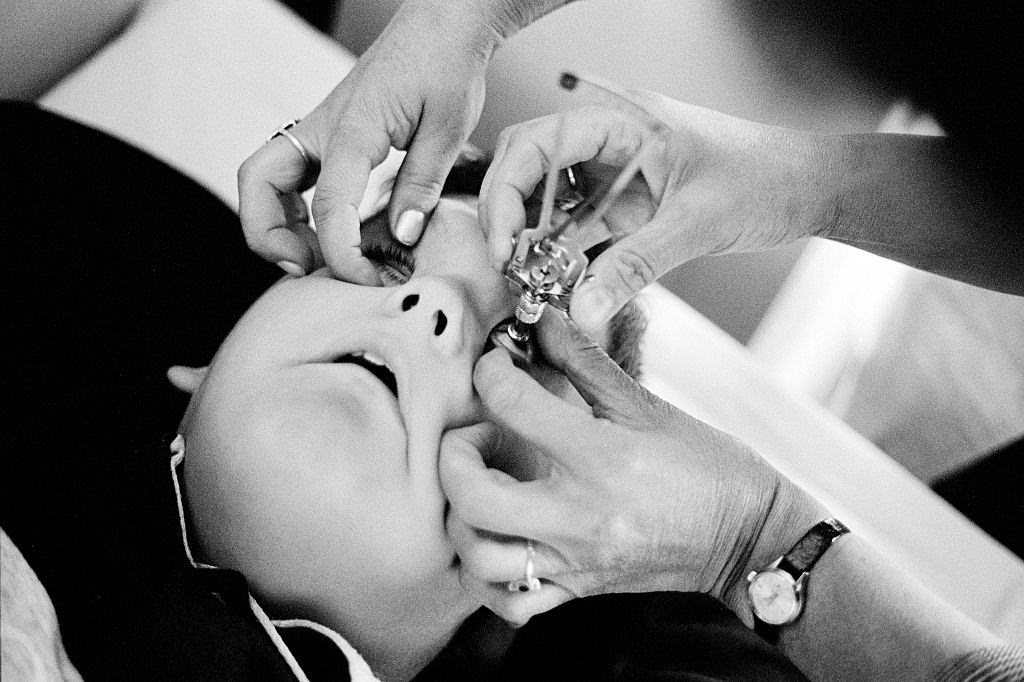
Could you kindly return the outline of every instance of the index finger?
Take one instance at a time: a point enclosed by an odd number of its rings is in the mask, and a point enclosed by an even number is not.
[[[540,537],[552,522],[551,506],[556,503],[546,492],[544,482],[520,482],[505,473],[488,467],[484,460],[484,453],[495,433],[493,425],[480,424],[447,431],[442,439],[439,455],[438,470],[443,490],[451,505],[450,514],[454,514],[466,524],[474,528],[509,536]]]
[[[571,320],[558,311],[547,309],[538,324],[538,338],[545,358],[565,375],[588,404],[592,406],[595,416],[608,418],[618,423],[635,424],[644,422],[646,413],[660,400],[651,394],[630,376]],[[636,324],[636,321],[626,320],[626,324]]]
[[[311,271],[315,264],[316,254],[301,236],[294,231],[297,226],[290,224],[294,217],[287,208],[290,197],[298,197],[297,193],[306,189],[311,181],[310,170],[304,157],[283,136],[268,141],[242,163],[238,171],[239,217],[247,243],[252,250],[270,262],[291,261],[305,272]],[[293,134],[301,135],[297,128]]]
[[[504,131],[494,159],[485,177],[480,197],[479,219],[496,265],[507,258],[511,236],[523,226],[524,212],[523,205],[555,160],[563,167],[592,160],[614,166],[622,166],[638,152],[644,140],[645,129],[618,110],[606,107],[588,107],[568,112],[544,117],[516,125]]]
[[[325,261],[335,276],[346,281],[367,285],[379,285],[380,281],[376,270],[362,252],[359,213],[358,209],[367,187],[371,170],[386,158],[390,147],[390,141],[386,134],[379,133],[374,135],[372,130],[353,124],[340,123],[335,125],[330,144],[323,155],[322,166],[312,204],[312,209],[322,253]]]
[[[474,371],[474,385],[491,420],[513,433],[524,441],[538,447],[554,460],[567,463],[574,459],[574,453],[588,451],[588,446],[580,436],[594,434],[599,424],[588,409],[574,405],[549,392],[527,374],[514,366],[506,350],[497,348],[484,355],[478,362]]]

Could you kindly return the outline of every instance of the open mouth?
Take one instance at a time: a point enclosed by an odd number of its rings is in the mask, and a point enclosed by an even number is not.
[[[343,355],[336,359],[334,363],[351,363],[362,367],[367,370],[383,383],[392,393],[396,398],[398,397],[396,376],[382,359],[372,353],[365,351],[360,351]]]

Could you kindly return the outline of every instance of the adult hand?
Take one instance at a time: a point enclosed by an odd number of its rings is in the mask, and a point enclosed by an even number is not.
[[[608,592],[671,590],[708,592],[742,613],[741,578],[784,553],[807,528],[826,516],[821,507],[740,441],[683,413],[642,388],[570,322],[550,311],[541,319],[540,339],[546,358],[562,371],[592,408],[586,410],[555,397],[514,366],[505,351],[496,349],[479,360],[473,380],[491,422],[450,431],[442,442],[439,468],[442,484],[451,505],[446,525],[460,557],[462,583],[498,614],[516,624],[573,597]],[[550,462],[547,475],[527,482],[488,466],[503,456],[503,433],[532,445]],[[506,584],[524,576],[527,538],[535,545],[534,569],[543,584],[539,590],[511,593]]]
[[[593,334],[639,290],[675,266],[697,256],[771,248],[828,227],[835,219],[829,192],[831,165],[825,139],[807,133],[749,122],[649,93],[636,93],[634,101],[668,126],[659,133],[625,107],[592,106],[519,124],[503,132],[481,193],[480,220],[488,238],[495,267],[502,267],[510,255],[510,238],[524,228],[524,203],[547,172],[547,159],[559,159],[563,165],[579,163],[592,188],[615,174],[644,147],[641,172],[604,222],[616,241],[588,267],[593,278],[576,291],[570,314],[588,333]]]
[[[275,138],[245,161],[239,171],[240,216],[250,248],[292,273],[312,271],[321,256],[337,276],[364,284],[377,283],[376,273],[360,250],[359,209],[371,170],[386,158],[391,147],[408,150],[396,180],[388,215],[398,240],[410,245],[418,240],[428,213],[434,209],[445,178],[463,144],[479,118],[484,98],[484,77],[489,58],[503,36],[513,31],[485,11],[492,1],[441,2],[437,0],[408,0],[347,76],[316,109],[291,130],[312,157],[314,168],[309,168],[296,148],[284,137]],[[316,183],[312,209],[317,231],[311,231],[298,194]]]

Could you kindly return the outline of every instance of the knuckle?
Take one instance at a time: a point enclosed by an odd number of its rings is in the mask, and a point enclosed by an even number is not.
[[[526,392],[520,382],[514,380],[501,383],[500,390],[489,390],[486,404],[491,412],[499,415],[516,414],[526,402]]]
[[[657,269],[649,256],[635,249],[626,247],[620,250],[611,263],[611,270],[612,284],[631,292],[636,292],[654,281],[657,276]]]
[[[311,209],[318,223],[330,222],[332,216],[336,211],[335,207],[336,203],[333,193],[326,189],[318,187],[311,204]]]
[[[508,143],[508,149],[513,152],[519,154],[526,152],[532,155],[538,155],[546,160],[546,155],[538,141],[535,129],[531,126],[527,124],[521,124],[509,130]]]
[[[574,335],[571,344],[567,344],[566,352],[568,353],[568,360],[577,362],[583,365],[590,366],[596,363],[605,364],[608,360],[608,356],[604,349],[594,340],[582,332]]]
[[[236,175],[239,186],[245,185],[251,176],[255,175],[257,162],[255,153],[243,161],[239,167]]]
[[[609,359],[604,350],[594,342],[588,339],[587,342],[564,347],[562,361],[565,366],[583,374],[589,375],[604,368]]]
[[[258,253],[264,253],[267,249],[268,238],[266,233],[262,231],[250,229],[243,229],[244,238],[248,248],[252,251]]]
[[[509,143],[510,137],[513,131],[519,124],[511,126],[505,128],[499,133],[495,147],[497,149],[502,149]]]
[[[396,192],[403,194],[408,198],[419,199],[432,199],[440,196],[443,186],[443,180],[432,173],[432,169],[423,168],[414,170],[410,176],[402,181],[400,187],[396,188]]]

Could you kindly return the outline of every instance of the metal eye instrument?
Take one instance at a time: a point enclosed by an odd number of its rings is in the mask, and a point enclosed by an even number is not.
[[[535,326],[549,303],[567,312],[573,293],[585,276],[589,261],[584,251],[582,236],[602,231],[597,225],[638,172],[646,150],[646,142],[612,181],[589,194],[578,167],[570,165],[564,168],[558,162],[565,133],[560,127],[556,133],[555,150],[546,177],[539,212],[527,212],[527,224],[535,227],[523,230],[514,240],[513,254],[504,272],[506,278],[522,290],[514,315],[498,323],[490,333],[486,350],[499,345],[509,351],[515,364],[524,369],[540,360],[540,353],[535,336]],[[666,126],[632,101],[617,86],[569,73],[562,73],[559,85],[571,91],[584,82],[610,96],[633,112],[640,111],[643,122],[656,133],[668,130]]]

